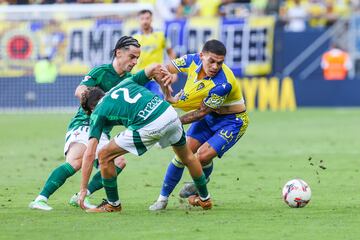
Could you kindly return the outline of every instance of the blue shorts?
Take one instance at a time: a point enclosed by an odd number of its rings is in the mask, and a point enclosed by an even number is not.
[[[211,113],[205,116],[205,118],[199,121],[193,123],[190,127],[187,132],[187,136],[191,137],[197,140],[202,144],[208,142],[211,147],[214,148],[217,153],[219,158],[238,141],[245,132],[249,122],[248,116],[246,112],[242,112],[244,113],[221,115],[215,113]]]

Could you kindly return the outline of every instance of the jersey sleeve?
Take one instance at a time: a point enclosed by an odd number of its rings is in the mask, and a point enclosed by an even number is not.
[[[149,79],[146,75],[144,70],[142,70],[138,72],[132,76],[133,81],[140,85],[144,86],[147,82],[151,80],[152,79]]]
[[[89,87],[93,87],[98,85],[97,78],[96,73],[95,75],[96,68],[92,70],[83,78],[83,79],[80,83],[80,85],[84,85]]]
[[[210,90],[208,95],[204,100],[204,104],[209,107],[213,109],[217,109],[218,108],[223,104],[226,99],[232,88],[231,84],[227,83],[223,83],[218,85],[217,85]]]
[[[194,59],[195,55],[193,54],[188,54],[170,61],[172,62],[172,63],[179,72],[183,72],[187,73],[190,65]]]
[[[89,75],[86,75],[80,83],[80,85],[84,85],[89,87],[93,87],[97,85],[96,79]]]
[[[104,126],[106,119],[105,117],[100,115],[94,114],[93,113],[90,117],[90,126],[89,139],[94,138],[98,139],[99,140],[103,131]]]

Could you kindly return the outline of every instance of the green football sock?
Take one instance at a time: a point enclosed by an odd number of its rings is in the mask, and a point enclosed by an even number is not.
[[[102,180],[105,191],[107,196],[107,200],[110,202],[115,202],[119,201],[118,191],[117,186],[117,178],[116,176],[109,179],[107,179],[103,178]]]
[[[91,194],[102,188],[103,186],[102,180],[101,173],[99,170],[92,178],[88,186],[88,189],[90,193]],[[122,169],[116,166],[116,171],[118,176],[121,173]]]
[[[59,188],[65,183],[66,179],[70,177],[76,173],[75,169],[68,163],[67,162],[54,169],[53,171],[50,175],[45,184],[40,194],[40,195],[44,196],[48,198]]]
[[[209,194],[207,188],[207,181],[205,175],[206,174],[201,174],[203,175],[198,178],[193,178],[196,187],[197,187],[200,197],[204,199],[208,198]]]

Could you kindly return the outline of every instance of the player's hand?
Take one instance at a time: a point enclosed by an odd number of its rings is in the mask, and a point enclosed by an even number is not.
[[[162,81],[161,79],[163,85],[166,87],[169,85],[171,85],[175,80],[175,79],[174,75],[170,73],[166,67],[162,66],[160,69],[160,71],[163,75]]]
[[[84,204],[85,196],[86,198],[87,190],[85,189],[81,189],[79,193],[79,195],[78,202],[80,207],[85,210],[86,208]]]
[[[179,92],[174,96],[170,95],[172,94],[166,94],[165,92],[165,100],[168,101],[168,102],[174,104],[172,103],[177,103],[182,96],[183,96],[184,92],[181,88],[180,92]]]

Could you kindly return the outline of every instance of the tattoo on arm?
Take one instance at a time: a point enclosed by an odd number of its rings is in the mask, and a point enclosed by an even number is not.
[[[193,111],[182,116],[180,118],[182,124],[188,124],[197,121],[201,119],[206,115],[212,111],[211,108],[205,107],[207,106],[202,106],[200,109]]]

